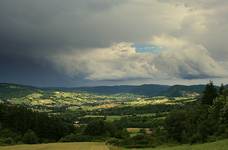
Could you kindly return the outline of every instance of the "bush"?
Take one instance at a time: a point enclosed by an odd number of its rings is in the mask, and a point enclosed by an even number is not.
[[[10,145],[15,144],[15,142],[13,138],[9,137],[7,138],[5,138],[4,141],[5,144]]]
[[[85,135],[98,136],[106,135],[108,131],[107,128],[106,123],[104,121],[100,120],[96,121],[91,121],[87,126],[85,129],[84,133]]]
[[[6,129],[1,130],[0,132],[0,136],[1,138],[5,138],[12,137],[12,138],[16,136],[16,134],[11,130],[6,128]]]
[[[190,139],[190,144],[194,144],[199,143],[202,141],[202,136],[199,134],[197,133],[193,135]]]
[[[125,140],[112,139],[108,141],[108,143],[116,146],[123,146],[127,148],[141,148],[154,147],[156,146],[156,142],[155,142],[154,138],[148,135],[145,135],[141,134],[143,135],[138,135],[133,137],[124,139]]]
[[[37,144],[39,140],[36,134],[34,134],[36,133],[31,130],[29,130],[24,134],[23,138],[23,142],[26,144]]]
[[[112,138],[108,140],[107,139],[106,144],[108,144],[116,146],[121,146],[122,140],[116,138]]]
[[[83,135],[69,134],[71,135],[68,135],[60,139],[59,142],[90,142],[94,140],[95,140],[95,138],[91,136]]]
[[[183,142],[183,136],[184,132],[186,129],[186,122],[187,114],[186,112],[181,110],[182,111],[177,111],[171,112],[168,116],[165,121],[165,128],[167,131],[167,135],[168,137],[166,138],[179,142]]]
[[[11,145],[16,143],[13,138],[9,137],[7,138],[1,138],[0,141],[0,145],[2,146],[7,145]]]

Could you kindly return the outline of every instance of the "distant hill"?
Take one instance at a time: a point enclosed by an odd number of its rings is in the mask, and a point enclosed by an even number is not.
[[[92,87],[88,87],[74,88],[74,90],[84,91],[89,92],[100,94],[108,94],[127,93],[136,94],[140,95],[151,96],[165,96],[174,97],[187,95],[194,94],[201,94],[203,91],[205,87],[205,85],[191,85],[193,86],[177,85],[171,86],[165,85],[147,84],[148,85],[132,86],[125,86],[127,85],[119,86],[104,86]]]
[[[189,95],[201,94],[205,88],[205,85],[194,85],[190,86],[180,85],[176,85],[169,87],[163,94],[166,96],[172,97],[176,97],[180,96]],[[162,94],[161,92],[160,94]]]
[[[41,90],[35,87],[22,85],[16,84],[0,83],[0,97],[1,99],[16,98],[24,97],[25,96],[35,92],[40,92]]]
[[[127,93],[136,94],[140,95],[153,96],[157,96],[158,94],[159,93],[168,89],[169,87],[170,86],[162,85],[156,85],[150,84],[152,85],[147,84],[149,85],[132,86],[127,85],[113,86],[105,86],[91,87],[87,87],[75,88],[74,90],[84,91],[89,92],[100,94],[110,94]]]
[[[55,87],[51,88],[39,88],[35,87],[16,84],[0,83],[0,98],[4,98],[19,97],[23,97],[27,95],[35,92],[50,91],[56,91],[56,90],[76,92],[76,91],[80,91],[98,94],[105,94],[103,95],[112,94],[127,93],[140,95],[151,96],[162,96],[175,97],[189,95],[193,95],[200,94],[204,91],[205,85],[193,85],[189,86],[183,85],[176,85],[172,86],[164,85],[152,84],[148,84],[136,86],[129,85],[109,86],[84,87],[68,88],[59,88]]]

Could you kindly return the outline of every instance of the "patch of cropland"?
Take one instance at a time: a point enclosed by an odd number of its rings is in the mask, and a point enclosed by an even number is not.
[[[76,91],[72,90],[50,89],[41,89],[27,86],[23,86],[11,84],[1,84],[1,92],[3,96],[0,99],[1,103],[6,103],[14,105],[20,105],[25,106],[39,112],[45,112],[54,115],[61,115],[63,118],[77,123],[77,126],[85,125],[91,122],[91,120],[101,120],[109,122],[116,122],[119,124],[126,123],[120,126],[127,128],[143,128],[154,127],[156,120],[157,119],[162,121],[168,113],[173,110],[183,108],[185,105],[193,103],[197,100],[195,95],[190,95],[183,97],[174,97],[172,98],[164,96],[146,96],[138,94],[127,93],[107,94],[106,95],[83,91],[78,90]],[[150,87],[150,86],[144,85],[143,87]],[[141,86],[138,87],[141,91],[142,90]],[[163,88],[167,86],[161,86]]]
[[[43,89],[27,86],[18,85],[14,84],[0,84],[0,101],[20,105],[25,105],[39,111],[48,112],[64,112],[68,111],[72,112],[79,111],[85,111],[91,114],[100,114],[104,113],[112,115],[121,115],[120,110],[122,114],[149,113],[153,113],[159,110],[164,111],[163,107],[168,108],[173,108],[174,105],[183,105],[183,103],[190,101],[194,101],[198,93],[190,94],[185,94],[186,96],[171,98],[165,96],[149,96],[149,90],[154,95],[153,92],[157,93],[165,90],[168,86],[153,85],[131,86],[113,86],[108,88],[100,87],[88,88],[94,90],[86,90],[87,88],[82,89],[80,88],[76,90],[56,89]],[[172,88],[172,91],[179,90],[179,88]],[[103,94],[99,94],[102,90],[104,92]],[[193,89],[188,87],[193,93]],[[95,92],[97,88],[100,92]],[[175,94],[178,95],[183,95],[184,91],[182,94]],[[114,94],[105,94],[104,93],[112,93]],[[167,90],[167,95],[170,95]],[[133,91],[131,94],[129,90]],[[146,94],[142,95],[144,91]],[[150,110],[148,111],[142,111],[144,110]]]

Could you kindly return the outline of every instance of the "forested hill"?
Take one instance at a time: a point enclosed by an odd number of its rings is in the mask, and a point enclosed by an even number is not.
[[[183,85],[176,85],[172,86],[166,85],[150,84],[146,84],[144,85],[140,85],[136,86],[132,85],[128,85],[110,86],[103,86],[87,87],[67,88],[48,88],[48,90],[53,90],[72,91],[81,91],[93,93],[98,94],[105,94],[103,95],[110,94],[128,93],[132,94],[148,96],[166,96],[171,97],[184,96],[190,94],[201,94],[205,87],[205,85],[193,85],[189,86]]]
[[[86,87],[76,88],[76,90],[84,91],[101,94],[110,94],[127,93],[136,94],[140,95],[151,96],[156,96],[161,94],[169,88],[169,86],[165,85],[152,85],[147,84],[149,85],[132,86],[127,85],[113,86],[104,86],[90,87]]]
[[[18,98],[23,97],[32,93],[37,92],[41,92],[42,90],[38,88],[30,86],[15,84],[4,83],[0,83],[0,98],[4,99],[13,98],[11,97],[16,98]]]
[[[127,85],[113,86],[106,86],[86,87],[66,88],[53,88],[40,88],[29,86],[20,85],[16,84],[0,83],[0,98],[21,97],[22,97],[34,92],[40,92],[53,90],[54,91],[58,90],[63,91],[76,91],[74,92],[80,91],[99,94],[112,94],[127,93],[140,95],[149,96],[165,96],[172,97],[183,96],[191,94],[198,94],[202,93],[202,92],[205,87],[205,85],[193,85],[189,86],[183,85],[176,85],[172,86],[164,85],[149,84],[136,86]]]
[[[170,96],[168,97],[182,96],[186,94],[188,94],[201,93],[205,87],[205,85],[195,85],[191,86],[179,85],[170,86],[166,85],[146,84],[148,85],[132,86],[124,86],[126,85],[120,86],[105,86],[91,87],[87,87],[75,88],[74,90],[84,91],[89,92],[101,94],[108,94],[127,93],[136,94],[140,95],[151,96]]]

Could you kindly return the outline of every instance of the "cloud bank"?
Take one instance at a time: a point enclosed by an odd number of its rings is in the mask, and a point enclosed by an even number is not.
[[[76,76],[81,75],[90,80],[121,80],[144,79],[160,80],[180,78],[181,79],[199,79],[220,77],[224,77],[227,75],[227,71],[217,62],[211,57],[207,49],[201,45],[194,44],[184,40],[169,36],[163,35],[154,37],[151,43],[159,47],[163,47],[159,53],[138,53],[133,43],[120,43],[114,44],[110,47],[106,48],[94,49],[84,52],[73,51],[62,55],[56,55],[51,59],[56,66],[61,72],[65,72],[72,77]]]
[[[187,82],[193,79],[202,79],[209,80],[216,77],[221,78],[228,82],[227,74],[228,54],[228,0],[107,0],[69,0],[65,1],[59,0],[22,0],[18,1],[0,0],[0,68],[4,68],[4,72],[0,76],[0,82],[15,82],[28,84],[60,86],[71,85],[81,86],[86,82],[94,82],[102,84],[107,81],[120,81],[126,83],[131,80],[138,83],[144,79],[151,83],[158,82],[161,80],[186,80]],[[151,52],[143,53],[138,51],[133,45],[143,45],[144,43],[162,47],[161,49],[155,49],[156,53]]]

